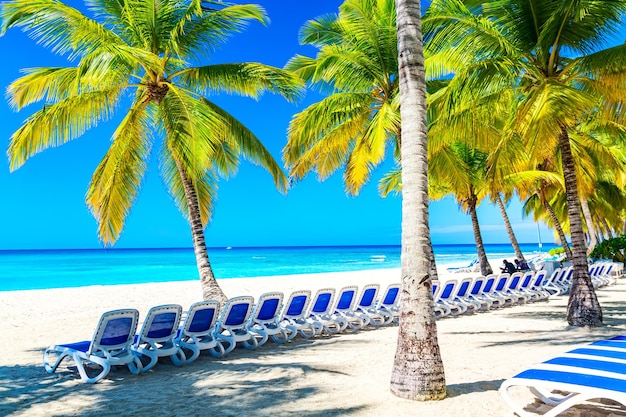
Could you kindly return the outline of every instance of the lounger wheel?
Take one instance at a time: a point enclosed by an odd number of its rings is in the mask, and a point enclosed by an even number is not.
[[[286,331],[282,331],[276,334],[272,334],[271,337],[274,342],[279,344],[287,342],[289,340],[290,340],[288,336]]]
[[[259,345],[257,340],[256,337],[252,337],[249,339],[241,342],[243,347],[246,349],[251,350],[255,350]]]
[[[225,350],[223,346],[220,342],[218,342],[215,347],[213,347],[208,349],[210,355],[217,358],[221,357],[225,355]]]
[[[298,332],[302,338],[309,339],[316,335],[316,332],[314,328],[302,328],[298,330]]]
[[[176,352],[175,354],[169,356],[172,362],[175,366],[182,366],[186,361],[186,357],[183,351],[179,348]]]

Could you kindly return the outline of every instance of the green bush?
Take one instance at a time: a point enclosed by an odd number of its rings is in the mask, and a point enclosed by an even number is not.
[[[552,256],[561,255],[565,253],[565,251],[563,247],[557,247],[549,250],[549,255]]]
[[[591,253],[590,256],[593,259],[609,259],[616,262],[624,262],[625,258],[626,246],[626,235],[621,235],[621,236],[605,240],[598,244]]]

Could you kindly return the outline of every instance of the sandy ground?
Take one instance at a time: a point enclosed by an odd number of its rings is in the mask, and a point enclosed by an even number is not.
[[[566,297],[555,297],[547,301],[454,318],[444,318],[437,322],[440,347],[446,374],[447,398],[441,401],[421,403],[395,398],[388,389],[396,345],[397,327],[370,329],[307,340],[297,338],[292,343],[277,345],[270,341],[256,351],[237,349],[224,358],[216,359],[204,354],[192,364],[179,368],[164,360],[146,374],[135,376],[122,367],[111,372],[108,377],[96,384],[82,384],[67,361],[55,375],[48,375],[42,367],[42,352],[47,345],[59,342],[73,342],[90,338],[98,319],[104,311],[125,307],[136,307],[143,316],[152,305],[175,302],[186,308],[201,296],[199,282],[185,282],[43,290],[0,292],[0,416],[119,416],[123,415],[202,416],[208,415],[231,416],[508,416],[514,415],[497,391],[502,381],[530,366],[584,343],[626,333],[626,279],[615,285],[597,291],[603,309],[605,327],[592,329],[569,328],[565,320]],[[344,285],[378,283],[383,287],[399,280],[399,270],[374,271],[221,280],[221,285],[229,296],[249,294],[255,296],[270,290],[290,291],[331,286],[338,289]],[[626,408],[605,406],[581,406],[564,416],[626,416]],[[521,391],[515,396],[532,410],[545,411],[529,394]]]

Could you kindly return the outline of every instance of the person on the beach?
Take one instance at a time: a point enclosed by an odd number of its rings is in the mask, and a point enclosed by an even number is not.
[[[529,271],[530,269],[530,268],[525,260],[522,259],[522,260],[515,259],[514,261],[516,266],[516,269],[519,271]]]
[[[516,266],[512,263],[505,259],[504,258],[503,263],[504,267],[501,268],[501,272],[504,273],[513,273],[517,271]]]

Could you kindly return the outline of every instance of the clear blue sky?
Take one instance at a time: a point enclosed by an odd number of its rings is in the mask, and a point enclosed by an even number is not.
[[[313,174],[300,182],[285,196],[274,189],[270,175],[258,167],[243,162],[236,176],[220,183],[219,196],[213,220],[206,230],[207,245],[216,247],[235,246],[345,245],[400,244],[401,197],[380,198],[375,183],[390,165],[381,167],[358,197],[346,197],[340,172],[321,184]],[[91,175],[108,147],[115,125],[111,123],[100,125],[80,138],[59,148],[49,149],[35,156],[16,172],[10,173],[5,152],[10,137],[28,115],[28,109],[18,113],[12,111],[5,100],[0,100],[0,141],[3,152],[0,158],[0,250],[15,249],[102,248],[97,236],[97,226],[84,201]],[[296,53],[314,55],[315,49],[300,46],[297,39],[298,30],[305,21],[327,13],[335,13],[342,1],[296,2],[285,0],[262,0],[255,2],[265,7],[271,21],[268,28],[254,22],[243,34],[235,35],[214,58],[214,62],[258,61],[281,67]],[[191,247],[189,226],[170,198],[159,176],[157,155],[150,160],[150,169],[120,239],[114,247]],[[321,98],[309,91],[306,98],[296,105],[288,103],[282,98],[268,94],[258,101],[234,96],[210,97],[249,127],[265,144],[277,160],[286,141],[286,130],[292,115]],[[0,49],[5,60],[0,73],[0,84],[4,91],[9,83],[20,75],[19,70],[27,67],[65,65],[65,61],[37,45],[18,30],[12,30],[0,39]],[[474,243],[469,216],[460,212],[452,198],[430,204],[432,243]],[[478,210],[484,243],[507,243],[507,237],[497,208],[485,202]],[[513,202],[508,211],[519,241],[523,243],[537,242],[537,228],[531,219],[522,217],[520,202]],[[552,233],[542,225],[541,234],[544,242],[552,242]],[[82,1],[72,0],[66,3],[83,9]]]

